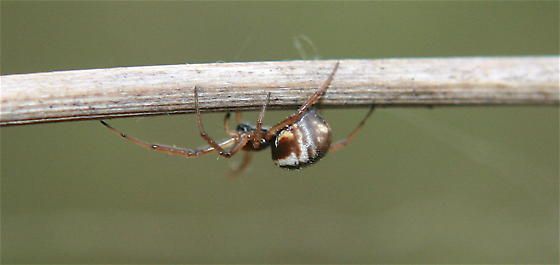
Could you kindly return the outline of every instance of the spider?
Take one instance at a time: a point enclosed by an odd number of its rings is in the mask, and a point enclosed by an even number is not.
[[[251,152],[263,150],[270,146],[273,160],[275,164],[282,168],[293,169],[299,169],[310,165],[320,160],[329,152],[337,151],[348,144],[363,126],[374,109],[373,105],[361,121],[348,136],[331,144],[331,130],[329,125],[319,114],[317,110],[313,107],[329,87],[340,64],[337,62],[329,76],[315,93],[309,97],[303,105],[294,113],[272,127],[263,127],[263,120],[266,108],[270,101],[271,93],[269,92],[258,116],[255,126],[241,122],[241,114],[237,111],[236,116],[237,126],[235,130],[230,130],[229,123],[231,112],[226,113],[224,120],[224,130],[231,137],[221,142],[216,142],[205,130],[201,116],[198,99],[198,87],[194,87],[194,93],[197,125],[201,136],[209,145],[195,149],[184,148],[166,145],[149,143],[121,132],[102,120],[102,124],[121,137],[137,145],[154,151],[187,158],[196,157],[216,151],[221,157],[229,158],[240,151],[244,151],[244,157],[239,167],[233,171],[232,176],[242,171],[249,165],[251,158]]]

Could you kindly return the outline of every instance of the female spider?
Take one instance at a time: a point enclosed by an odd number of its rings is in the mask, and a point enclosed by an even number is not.
[[[262,150],[270,146],[274,163],[282,168],[297,169],[313,164],[330,152],[336,151],[348,144],[361,128],[374,109],[373,105],[358,125],[346,138],[331,144],[331,130],[328,124],[313,107],[329,87],[338,68],[338,61],[327,79],[322,85],[296,112],[277,124],[269,128],[263,127],[263,120],[266,108],[269,103],[271,94],[269,92],[256,121],[256,126],[240,122],[240,116],[237,112],[236,119],[238,124],[235,130],[230,130],[229,125],[230,113],[228,112],[224,119],[224,128],[230,138],[219,143],[209,136],[206,132],[203,125],[198,100],[198,88],[194,87],[194,93],[197,124],[201,136],[209,145],[196,149],[183,148],[173,146],[149,143],[121,132],[103,121],[101,123],[119,136],[133,143],[148,149],[163,153],[190,158],[195,157],[215,151],[221,156],[229,158],[241,150],[246,151],[240,167],[233,172],[237,173],[244,170],[250,162],[250,152]]]

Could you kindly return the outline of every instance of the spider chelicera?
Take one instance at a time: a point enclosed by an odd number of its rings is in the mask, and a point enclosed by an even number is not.
[[[166,145],[149,143],[121,132],[103,121],[101,123],[119,136],[137,145],[154,151],[187,158],[196,157],[215,151],[221,156],[229,158],[240,151],[245,151],[243,160],[239,168],[231,173],[236,174],[243,171],[249,163],[251,158],[250,151],[260,151],[270,146],[274,163],[282,168],[297,169],[310,165],[324,157],[327,153],[336,151],[347,145],[364,125],[366,120],[372,113],[374,109],[373,105],[355,129],[346,137],[334,143],[331,142],[331,130],[328,124],[313,107],[329,87],[338,68],[338,61],[327,79],[315,93],[309,97],[303,105],[295,112],[282,121],[269,128],[263,127],[263,120],[267,105],[269,104],[271,93],[269,92],[258,116],[255,126],[245,123],[241,123],[240,113],[236,113],[236,120],[238,124],[235,130],[230,130],[229,123],[231,113],[227,113],[224,119],[224,128],[230,138],[218,143],[206,133],[202,122],[198,99],[198,88],[194,87],[194,93],[197,125],[201,136],[209,145],[196,149],[185,148]]]

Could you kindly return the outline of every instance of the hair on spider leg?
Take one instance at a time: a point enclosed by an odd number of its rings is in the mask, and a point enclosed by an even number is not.
[[[217,142],[205,131],[199,104],[199,86],[193,88],[196,120],[200,136],[208,145],[194,149],[150,143],[128,135],[116,129],[105,122],[101,121],[103,125],[126,140],[145,148],[158,152],[190,158],[214,152],[220,157],[229,158],[241,151],[245,154],[238,168],[233,170],[230,174],[237,175],[244,171],[251,161],[251,152],[260,151],[270,147],[273,162],[281,168],[294,169],[300,169],[315,163],[325,156],[328,152],[334,152],[346,146],[358,133],[374,110],[373,104],[365,116],[348,136],[332,143],[331,127],[314,106],[328,89],[332,82],[339,67],[339,62],[336,62],[331,72],[322,84],[295,112],[276,124],[270,127],[263,126],[264,115],[271,99],[271,92],[268,93],[254,125],[241,122],[241,115],[236,111],[235,119],[238,124],[234,129],[230,129],[229,124],[232,115],[228,111],[224,117],[224,128],[229,137],[225,141]]]

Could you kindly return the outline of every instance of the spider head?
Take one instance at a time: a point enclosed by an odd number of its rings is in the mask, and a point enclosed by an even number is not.
[[[246,133],[251,132],[256,130],[256,128],[255,127],[248,124],[240,123],[242,124],[238,124],[236,128],[236,131],[242,133]]]
[[[252,125],[243,123],[241,123],[237,125],[236,130],[237,132],[242,133],[248,133],[256,131],[256,127]],[[266,128],[262,128],[261,131],[265,133],[267,132]]]

